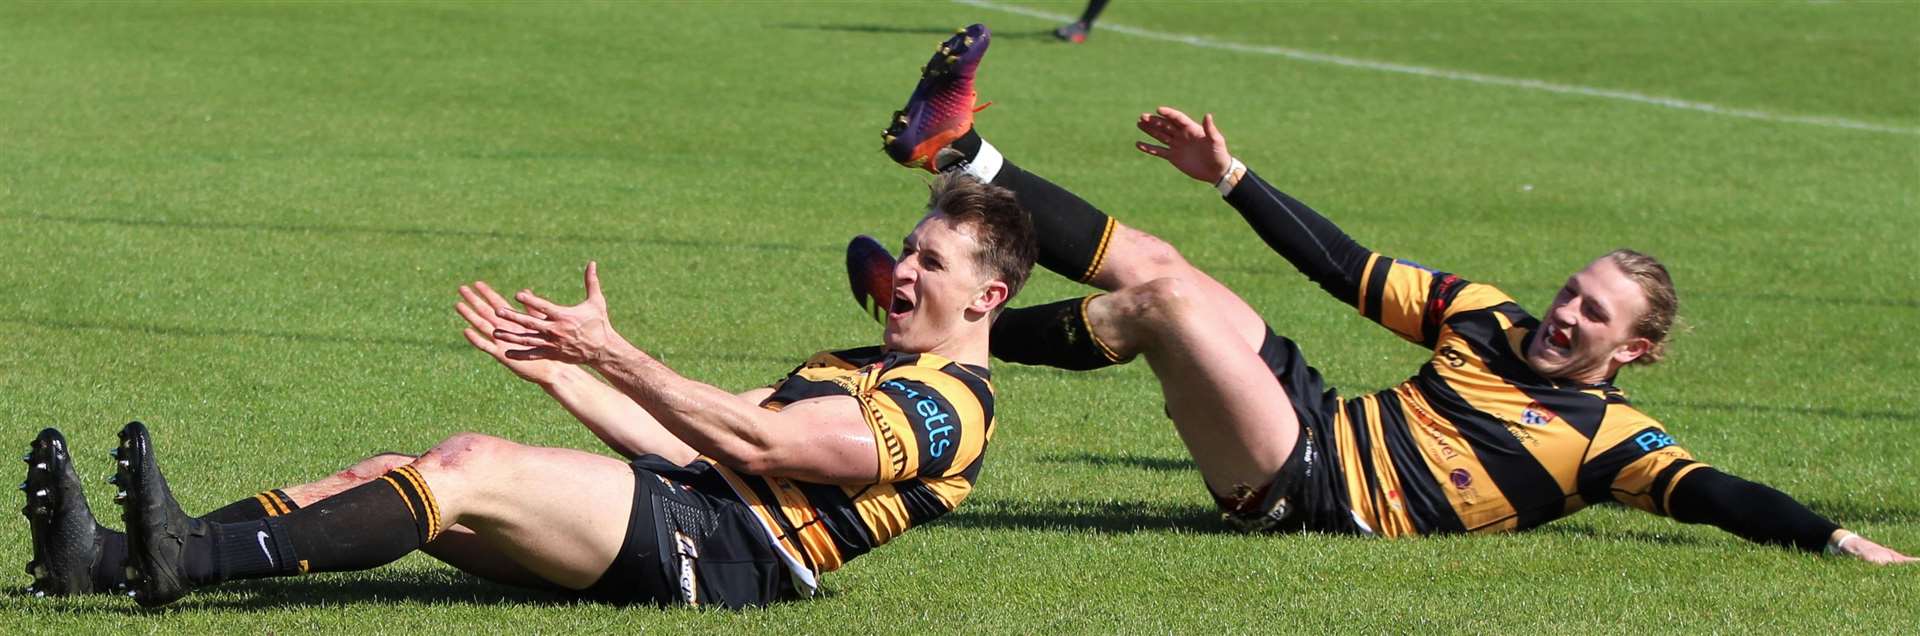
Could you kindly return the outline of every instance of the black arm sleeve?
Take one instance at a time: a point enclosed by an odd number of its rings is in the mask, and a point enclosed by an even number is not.
[[[1361,281],[1372,252],[1354,241],[1330,221],[1302,203],[1272,187],[1249,169],[1226,198],[1268,245],[1326,291],[1349,305],[1358,305]]]
[[[1726,474],[1709,467],[1693,471],[1673,486],[1668,512],[1674,519],[1688,523],[1708,523],[1753,542],[1794,547],[1811,552],[1823,551],[1830,536],[1840,526],[1811,511],[1791,497],[1770,487]]]

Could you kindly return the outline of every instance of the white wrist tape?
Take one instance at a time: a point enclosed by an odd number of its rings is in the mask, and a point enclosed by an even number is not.
[[[1231,163],[1225,174],[1216,182],[1215,187],[1222,197],[1228,196],[1237,184],[1236,175],[1244,175],[1246,171],[1245,165],[1238,158],[1231,158]]]
[[[1845,546],[1848,542],[1859,538],[1858,534],[1848,531],[1839,539],[1830,543],[1827,547],[1827,553],[1834,555],[1847,554],[1845,551]]]

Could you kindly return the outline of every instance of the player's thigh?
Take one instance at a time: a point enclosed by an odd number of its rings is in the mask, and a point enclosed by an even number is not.
[[[1221,492],[1242,485],[1258,488],[1280,470],[1298,438],[1300,424],[1291,399],[1254,347],[1248,347],[1241,336],[1222,327],[1212,307],[1197,297],[1191,283],[1177,279],[1163,279],[1125,291],[1120,301],[1135,301],[1128,314],[1115,318],[1144,343],[1146,357],[1161,385],[1170,417],[1210,486]]]
[[[444,483],[449,492],[441,502],[444,516],[472,530],[502,553],[544,579],[574,590],[593,584],[615,559],[624,541],[632,508],[635,476],[628,462],[578,450],[527,446],[483,435],[463,434],[441,443],[414,464],[439,495]]]
[[[1160,238],[1120,223],[1110,241],[1107,260],[1092,282],[1096,286],[1109,291],[1119,291],[1170,278],[1184,281],[1217,323],[1217,327],[1235,334],[1251,350],[1257,351],[1264,338],[1266,327],[1264,320],[1236,293],[1202,270],[1194,266],[1173,246]]]

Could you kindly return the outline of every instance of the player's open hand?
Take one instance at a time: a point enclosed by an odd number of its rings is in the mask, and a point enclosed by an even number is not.
[[[464,285],[459,288],[461,300],[456,306],[456,310],[469,326],[462,332],[468,342],[481,351],[486,353],[522,379],[545,386],[557,382],[570,364],[549,360],[510,359],[506,354],[507,347],[493,338],[496,330],[517,328],[515,324],[496,314],[498,308],[514,309],[510,303],[483,281],[477,281],[470,285]]]
[[[1869,540],[1865,536],[1856,536],[1846,541],[1839,551],[1847,555],[1878,565],[1906,564],[1916,562],[1915,558],[1907,556]]]
[[[1169,107],[1161,106],[1153,114],[1141,114],[1136,126],[1163,146],[1136,141],[1136,148],[1145,153],[1165,159],[1177,169],[1194,179],[1211,184],[1220,180],[1232,166],[1232,158],[1228,151],[1224,137],[1215,125],[1212,114],[1206,114],[1201,122],[1196,122],[1183,112]]]
[[[493,331],[494,340],[524,347],[505,351],[505,356],[515,360],[546,360],[589,365],[608,358],[616,343],[623,341],[612,328],[597,274],[597,262],[588,262],[585,276],[586,300],[571,306],[560,305],[534,294],[531,290],[522,290],[513,297],[529,310],[525,314],[508,307],[494,307],[495,315],[513,324],[519,330],[503,328]]]

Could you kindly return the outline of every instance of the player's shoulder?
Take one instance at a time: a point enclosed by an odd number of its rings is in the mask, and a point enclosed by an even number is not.
[[[882,382],[898,380],[932,384],[948,389],[964,386],[968,391],[989,399],[993,391],[990,372],[986,367],[961,363],[933,353],[889,353],[877,362],[878,381]]]
[[[1610,383],[1583,391],[1588,395],[1604,404],[1605,418],[1609,424],[1648,426],[1660,426],[1660,422],[1634,405],[1625,392]]]
[[[994,410],[995,393],[987,368],[960,363],[933,353],[890,353],[879,362],[871,385],[878,391],[892,395],[897,400],[903,398],[914,401],[933,399],[950,404],[962,414],[976,415],[981,422],[991,421]]]
[[[1507,317],[1510,323],[1529,322],[1531,317],[1513,298],[1495,285],[1466,278],[1456,273],[1438,270],[1407,259],[1393,257],[1392,266],[1397,275],[1405,275],[1423,279],[1427,286],[1427,314],[1432,317],[1461,314],[1470,312],[1491,311]]]
[[[1595,442],[1602,444],[1631,444],[1645,453],[1676,445],[1676,441],[1668,431],[1663,423],[1631,404],[1615,391],[1609,391],[1605,396],[1606,401],[1604,415]]]
[[[819,368],[856,369],[867,366],[884,358],[886,354],[884,347],[877,345],[873,346],[836,350],[825,350],[814,353],[800,366],[804,368]]]

